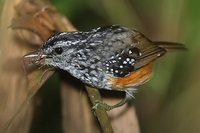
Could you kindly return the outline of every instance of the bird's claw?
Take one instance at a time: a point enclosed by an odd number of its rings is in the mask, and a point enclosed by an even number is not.
[[[112,106],[111,106],[107,104],[102,101],[98,100],[95,100],[95,104],[92,108],[93,113],[96,109],[98,109],[99,106],[103,108],[107,111],[109,111],[113,109]]]

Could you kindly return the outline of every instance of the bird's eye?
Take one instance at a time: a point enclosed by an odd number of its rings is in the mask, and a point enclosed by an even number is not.
[[[63,50],[61,47],[57,47],[59,48],[55,48],[55,52],[58,54],[62,54]]]

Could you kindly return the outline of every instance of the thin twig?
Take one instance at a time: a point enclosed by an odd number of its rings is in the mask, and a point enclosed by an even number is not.
[[[98,106],[96,110],[95,108],[95,114],[98,120],[101,127],[103,133],[113,133],[113,130],[109,119],[105,109],[103,107],[99,106]],[[86,86],[86,89],[91,102],[94,107],[95,105],[95,101],[97,100],[101,100],[101,96],[100,95],[99,90],[96,89],[91,87]]]

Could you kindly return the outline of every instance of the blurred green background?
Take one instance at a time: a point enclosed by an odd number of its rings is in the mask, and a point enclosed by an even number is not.
[[[153,40],[171,41],[184,43],[187,47],[189,51],[177,53],[170,53],[155,63],[154,69],[154,73],[150,82],[140,87],[134,102],[138,116],[140,127],[142,133],[200,133],[200,69],[200,63],[199,59],[200,55],[200,44],[199,46],[200,38],[200,0],[95,0],[51,0],[51,4],[52,2],[62,14],[66,15],[73,24],[80,30],[89,30],[95,27],[112,24],[118,24],[132,28],[135,28],[144,33],[148,37]],[[40,93],[49,93],[47,97],[51,97],[51,102],[45,102],[51,103],[51,107],[44,107],[51,111],[53,117],[48,124],[52,123],[53,126],[48,128],[50,132],[61,132],[59,126],[55,129],[56,125],[60,125],[61,114],[59,109],[60,107],[59,90],[59,86],[56,86],[58,89],[49,91],[48,86],[54,85],[59,82],[55,74],[50,80],[40,91]],[[32,132],[38,132],[34,126]],[[45,122],[44,122],[42,127],[44,128]],[[53,80],[54,84],[50,84]]]

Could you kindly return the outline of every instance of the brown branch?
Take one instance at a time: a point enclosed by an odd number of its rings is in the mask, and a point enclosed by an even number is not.
[[[111,124],[105,109],[103,107],[99,106],[98,106],[96,110],[95,108],[95,115],[96,115],[100,125],[103,132],[104,133],[112,133],[113,131]],[[86,89],[91,102],[94,107],[95,105],[95,101],[97,100],[101,100],[101,97],[99,91],[95,88],[91,88],[93,87],[86,86]]]

